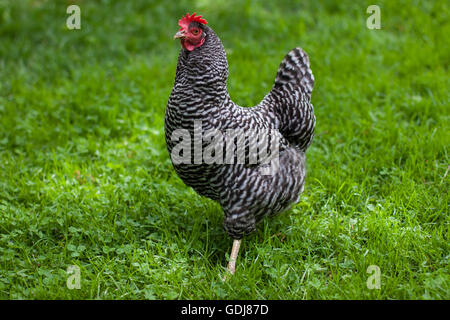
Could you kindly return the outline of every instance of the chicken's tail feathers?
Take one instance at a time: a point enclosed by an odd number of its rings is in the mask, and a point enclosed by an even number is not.
[[[297,84],[301,86],[303,90],[302,90],[310,99],[314,84],[314,77],[312,72],[310,68],[309,58],[307,54],[300,48],[294,48],[287,54],[283,60],[280,65],[275,79],[275,83],[274,87],[277,88],[282,87],[289,83],[293,85]]]

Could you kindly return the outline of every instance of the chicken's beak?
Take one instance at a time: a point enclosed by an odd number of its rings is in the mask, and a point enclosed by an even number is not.
[[[178,31],[174,36],[173,39],[183,38],[187,35],[185,35],[185,31],[183,30]]]

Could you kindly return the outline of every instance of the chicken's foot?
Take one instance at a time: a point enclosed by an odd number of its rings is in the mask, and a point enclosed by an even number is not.
[[[228,271],[232,274],[234,274],[236,269],[236,262],[239,251],[241,240],[234,240],[231,253],[230,258],[228,265]]]

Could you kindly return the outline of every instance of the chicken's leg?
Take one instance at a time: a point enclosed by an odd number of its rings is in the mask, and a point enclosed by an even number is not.
[[[232,274],[234,274],[236,269],[236,262],[240,246],[241,242],[241,240],[234,240],[231,253],[230,258],[228,265],[228,271]]]

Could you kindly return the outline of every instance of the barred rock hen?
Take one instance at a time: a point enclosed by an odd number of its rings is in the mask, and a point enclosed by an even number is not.
[[[224,48],[220,40],[204,19],[194,13],[179,20],[180,29],[173,38],[180,39],[182,48],[179,55],[174,84],[165,112],[165,140],[176,172],[183,181],[201,195],[211,198],[220,204],[225,214],[224,228],[234,240],[228,268],[231,273],[235,273],[235,264],[242,237],[255,230],[255,226],[265,216],[270,216],[288,209],[297,202],[305,184],[305,153],[312,141],[315,124],[311,97],[314,81],[307,54],[300,48],[292,49],[281,63],[272,89],[257,106],[246,108],[236,105],[231,99],[227,90],[228,64]]]

